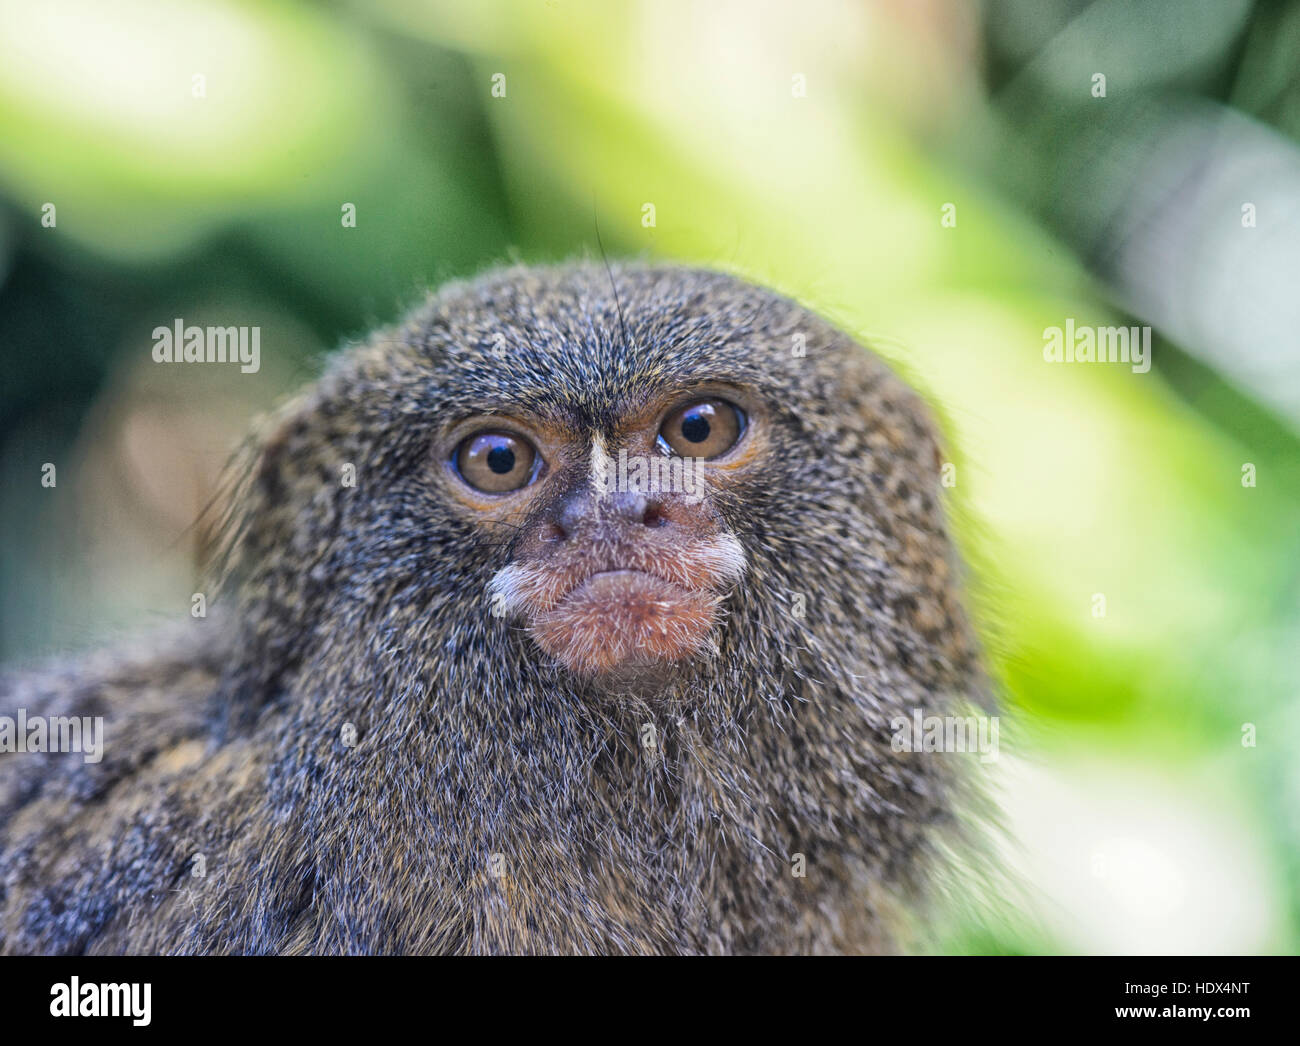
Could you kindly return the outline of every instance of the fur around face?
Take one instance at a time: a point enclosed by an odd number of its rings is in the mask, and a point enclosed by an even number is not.
[[[159,653],[87,661],[9,678],[0,685],[0,713],[105,715],[105,759],[87,766],[78,755],[0,755],[0,949],[6,952],[467,953],[825,952],[890,950],[895,907],[919,903],[939,839],[951,829],[954,780],[943,755],[892,751],[890,719],[940,713],[981,685],[938,498],[938,451],[919,399],[862,347],[789,300],[722,274],[673,267],[577,265],[506,269],[444,288],[402,323],[337,356],[325,376],[280,414],[239,484],[212,611]],[[747,388],[770,416],[762,479],[710,495],[713,509],[744,548],[748,568],[725,602],[713,651],[655,695],[611,695],[556,668],[519,627],[490,613],[488,582],[512,560],[513,529],[484,526],[440,489],[430,448],[441,425],[464,414],[504,410],[602,434],[648,395],[711,381]]]

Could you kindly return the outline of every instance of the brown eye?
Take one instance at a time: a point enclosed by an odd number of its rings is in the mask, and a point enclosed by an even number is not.
[[[671,452],[683,457],[715,458],[725,453],[735,445],[744,431],[746,417],[738,408],[720,399],[705,399],[691,402],[673,411],[665,420],[660,431],[659,438]]]
[[[485,432],[468,437],[459,444],[454,457],[455,468],[466,483],[478,490],[489,493],[504,493],[522,488],[535,478],[539,459],[533,446],[523,438],[505,432]]]

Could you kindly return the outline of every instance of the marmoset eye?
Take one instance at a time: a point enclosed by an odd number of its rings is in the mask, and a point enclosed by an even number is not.
[[[505,493],[525,487],[536,478],[541,460],[532,444],[522,437],[506,432],[493,431],[477,433],[463,440],[456,449],[453,460],[457,472],[468,485],[479,491],[487,493]]]
[[[745,430],[746,418],[741,410],[723,399],[710,398],[692,401],[676,409],[668,415],[661,427],[658,438],[662,448],[680,456],[710,459],[722,456],[737,443]]]

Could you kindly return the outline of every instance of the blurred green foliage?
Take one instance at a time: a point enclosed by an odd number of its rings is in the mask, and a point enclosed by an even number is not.
[[[0,654],[19,659],[101,640],[105,609],[127,600],[121,588],[96,590],[37,481],[39,462],[87,458],[88,420],[121,392],[156,323],[218,307],[230,323],[261,322],[268,366],[246,384],[263,405],[311,375],[321,354],[396,316],[430,286],[513,257],[545,261],[600,250],[723,265],[795,295],[873,345],[922,387],[945,419],[959,478],[953,502],[983,631],[1013,719],[1013,748],[1030,763],[1047,767],[1103,752],[1113,768],[1167,767],[1236,802],[1263,894],[1263,923],[1207,930],[1202,947],[1295,951],[1300,924],[1295,651],[1300,648],[1300,444],[1289,420],[1157,329],[1153,373],[1043,364],[1042,329],[1063,323],[1128,324],[1107,254],[1150,129],[1178,104],[1211,103],[1252,118],[1293,144],[1300,135],[1300,15],[1295,4],[1256,2],[816,4],[791,12],[768,7],[507,0],[478,3],[124,3],[59,3],[0,7],[0,478],[4,485]],[[1089,945],[1066,924],[996,923],[957,905],[957,920],[937,946],[966,951],[1075,950]],[[1132,897],[1104,885],[1079,918],[1122,919]],[[1217,881],[1183,868],[1192,912]],[[136,618],[167,614],[151,590],[135,602]],[[1108,70],[1106,108],[1087,90],[1095,69]],[[1257,727],[1257,747],[1241,746],[1243,723]],[[1241,486],[1245,462],[1256,465],[1258,486]],[[343,204],[356,205],[355,229],[339,221]],[[40,223],[47,202],[58,207],[54,229]]]

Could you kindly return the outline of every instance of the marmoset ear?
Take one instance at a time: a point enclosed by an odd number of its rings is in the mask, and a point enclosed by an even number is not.
[[[250,525],[255,517],[260,521],[274,514],[276,505],[285,508],[290,477],[286,464],[305,443],[317,397],[309,390],[287,402],[255,423],[252,431],[231,456],[220,478],[217,490],[199,520],[201,560],[205,575],[221,582],[235,572],[238,564],[247,560],[250,549],[244,538],[258,530]]]
[[[996,710],[996,690],[985,669],[979,639],[967,613],[966,565],[952,538],[951,520],[959,520],[963,535],[976,541],[980,530],[955,479],[957,470],[944,451],[944,429],[937,411],[912,387],[920,383],[911,375],[904,376],[870,350],[857,346],[837,367],[837,379],[843,382],[844,393],[861,420],[864,446],[855,449],[872,478],[871,493],[886,526],[895,536],[894,566],[914,595],[899,605],[899,620],[917,637],[916,649],[935,653],[925,664],[926,685],[954,698],[967,700],[989,712]]]
[[[233,457],[207,518],[204,542],[208,556],[207,573],[215,597],[209,604],[219,611],[237,607],[237,618],[228,625],[238,630],[237,642],[246,650],[256,651],[238,680],[230,680],[230,694],[239,696],[240,709],[230,708],[231,716],[248,716],[300,660],[305,639],[327,593],[320,579],[328,576],[348,478],[340,472],[339,460],[346,459],[347,449],[333,444],[328,428],[332,411],[318,384],[267,415]]]

